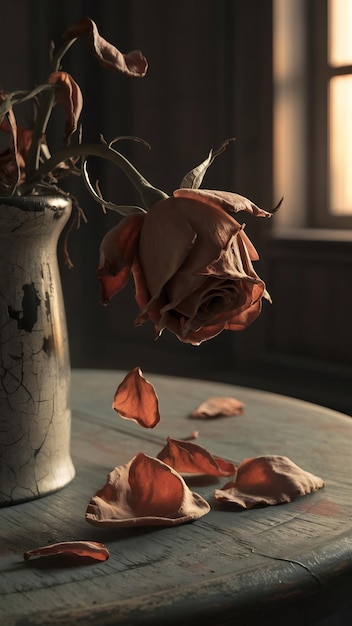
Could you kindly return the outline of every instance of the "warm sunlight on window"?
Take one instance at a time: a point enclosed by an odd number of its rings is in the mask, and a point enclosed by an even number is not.
[[[352,75],[334,76],[330,82],[330,127],[329,131],[330,157],[330,205],[332,214],[348,214],[352,212]]]
[[[329,85],[329,150],[330,172],[330,212],[335,215],[347,215],[352,213],[352,72],[352,40],[352,0],[329,0],[328,9],[329,63],[332,70],[332,74]]]
[[[329,60],[330,64],[335,66],[352,64],[352,0],[329,0],[328,7],[329,33]]]

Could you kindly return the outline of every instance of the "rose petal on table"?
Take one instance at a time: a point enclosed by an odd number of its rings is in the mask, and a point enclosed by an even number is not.
[[[158,459],[139,453],[125,465],[117,467],[109,474],[105,486],[101,489],[91,498],[86,511],[86,520],[95,526],[114,527],[148,526],[155,525],[172,526],[197,519],[209,512],[210,508],[209,504],[199,495],[190,490],[181,476],[173,469]]]
[[[180,473],[209,475],[212,476],[230,476],[235,474],[237,468],[234,464],[221,458],[215,457],[203,447],[197,444],[182,440],[178,440],[167,437],[167,443],[156,457]]]
[[[295,500],[299,496],[305,495],[316,491],[324,486],[324,481],[317,476],[300,468],[286,456],[273,455],[245,459],[238,468],[235,480],[228,483],[220,490],[215,490],[215,498],[220,501],[236,505],[242,509],[249,509],[260,506],[274,505]]]
[[[191,417],[201,419],[218,418],[224,416],[230,416],[241,415],[244,410],[244,403],[232,397],[212,397],[202,403],[191,413]]]
[[[109,557],[109,552],[105,546],[102,543],[86,541],[70,541],[68,542],[62,542],[56,543],[26,551],[22,557],[26,560],[30,559],[33,556],[37,557],[58,555],[77,556],[89,558],[100,561],[106,561]]]
[[[140,368],[136,367],[128,373],[116,390],[112,407],[117,412],[125,419],[130,419],[136,422],[141,426],[148,428],[153,428],[160,422],[160,416],[158,404],[158,397],[152,384],[146,380]]]

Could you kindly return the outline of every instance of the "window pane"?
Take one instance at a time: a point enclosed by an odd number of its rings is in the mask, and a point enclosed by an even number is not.
[[[352,75],[346,75],[333,77],[330,82],[330,96],[329,100],[330,108],[330,125],[329,134],[330,156],[330,209],[332,214],[352,215]]]
[[[352,64],[352,0],[329,0],[328,6],[329,54],[329,62],[335,66]]]

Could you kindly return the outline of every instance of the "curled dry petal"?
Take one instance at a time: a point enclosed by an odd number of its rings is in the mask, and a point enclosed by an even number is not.
[[[126,285],[129,279],[136,252],[138,240],[144,217],[142,214],[134,213],[127,216],[123,219],[105,235],[100,247],[100,256],[98,270],[98,277],[100,281],[102,296],[102,302],[106,304],[114,296]]]
[[[160,416],[158,404],[158,397],[152,384],[144,378],[141,368],[137,367],[128,373],[117,389],[114,396],[113,407],[123,418],[135,421],[141,426],[148,428],[153,428],[160,420]]]
[[[33,556],[38,557],[45,556],[60,555],[77,556],[89,558],[100,561],[106,561],[109,557],[109,552],[105,546],[102,543],[86,541],[72,541],[68,542],[61,542],[26,551],[23,556],[26,561]]]
[[[216,418],[224,416],[230,416],[241,415],[244,410],[244,403],[232,397],[212,397],[200,404],[190,415],[194,418],[198,418],[202,419],[211,418]]]
[[[323,480],[299,467],[288,458],[283,456],[273,455],[245,459],[239,466],[235,480],[228,483],[220,490],[215,490],[215,497],[220,501],[235,505],[242,509],[249,509],[254,507],[272,505],[292,501],[298,497],[316,491],[324,486]]]
[[[57,102],[63,105],[66,117],[65,134],[65,140],[68,140],[71,135],[76,131],[78,122],[82,109],[83,103],[83,99],[81,91],[78,85],[70,75],[65,72],[60,71],[51,73],[48,79],[48,83],[58,85],[55,94]]]
[[[18,153],[17,144],[17,125],[15,116],[12,109],[8,110],[0,121],[0,129],[11,134],[11,147],[0,155],[0,161],[3,171],[3,177],[7,185],[14,187],[19,182],[20,178],[21,166],[23,170],[24,165],[23,161]],[[1,95],[0,97],[0,103],[1,101]]]
[[[236,466],[232,463],[220,458],[215,457],[202,446],[183,440],[178,440],[167,437],[167,443],[156,457],[180,473],[209,475],[212,476],[232,476],[236,471]]]
[[[173,469],[158,459],[139,453],[125,465],[117,467],[109,474],[105,486],[92,497],[86,510],[86,520],[96,526],[114,527],[129,526],[156,525],[172,526],[197,519],[210,511],[210,505],[198,494],[191,492],[181,476]]]
[[[0,129],[10,135],[10,144],[8,148],[0,154],[0,166],[2,173],[0,187],[7,195],[10,188],[14,190],[17,184],[22,183],[25,175],[25,167],[26,159],[32,143],[33,131],[29,130],[17,125],[16,119],[13,111],[10,107],[0,122]],[[0,92],[0,104],[2,98]],[[42,145],[44,141],[42,138]]]
[[[214,190],[196,189],[190,189],[182,188],[174,191],[173,194],[175,198],[185,198],[192,199],[204,202],[215,208],[220,208],[227,212],[236,212],[245,211],[250,213],[257,217],[272,217],[272,213],[262,209],[247,198],[238,194],[230,192]]]
[[[101,65],[126,74],[132,77],[142,77],[146,74],[148,66],[147,60],[139,50],[132,51],[126,54],[121,53],[117,48],[106,40],[100,35],[96,25],[89,17],[85,17],[70,27],[63,35],[65,39],[74,39],[86,35],[88,39],[91,52]]]

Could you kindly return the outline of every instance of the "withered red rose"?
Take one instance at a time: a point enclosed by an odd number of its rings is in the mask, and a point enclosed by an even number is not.
[[[145,214],[132,214],[126,217],[106,235],[102,243],[98,273],[102,289],[102,299],[105,304],[124,287],[132,273],[136,290],[136,300],[140,311],[136,321],[137,326],[151,319],[159,336],[165,328],[174,333],[181,341],[196,345],[215,336],[225,329],[242,331],[260,315],[263,297],[270,300],[264,284],[254,270],[252,262],[258,259],[258,254],[241,226],[227,211],[245,210],[257,216],[270,217],[270,213],[264,211],[242,196],[225,192],[202,190],[180,189],[174,192],[174,197],[164,199],[151,206]]]

